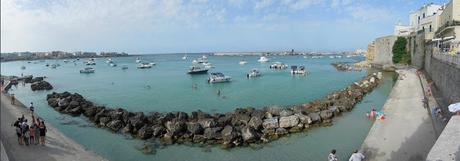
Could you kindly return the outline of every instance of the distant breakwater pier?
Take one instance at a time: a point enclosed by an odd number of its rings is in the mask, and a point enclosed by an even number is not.
[[[339,116],[342,112],[346,112],[352,110],[355,104],[361,101],[365,95],[372,91],[379,83],[382,79],[382,72],[371,74],[341,90],[335,91],[323,98],[312,101],[304,104],[285,107],[265,107],[260,109],[250,108],[238,108],[231,112],[223,113],[207,113],[199,110],[190,113],[180,112],[150,112],[146,114],[142,112],[131,112],[121,108],[114,109],[97,105],[77,93],[72,94],[68,92],[58,93],[54,92],[47,95],[47,101],[50,106],[59,112],[75,116],[83,115],[100,128],[106,128],[116,132],[131,135],[137,138],[145,140],[150,139],[160,140],[161,144],[180,144],[191,143],[205,145],[220,145],[224,148],[228,148],[266,143],[291,133],[295,133],[305,131],[312,127],[324,125],[330,125],[332,118]]]

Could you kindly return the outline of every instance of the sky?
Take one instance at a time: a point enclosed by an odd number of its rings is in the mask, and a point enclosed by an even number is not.
[[[443,4],[448,0],[435,0],[431,1],[417,0],[1,0],[1,52],[38,51],[92,51],[97,52],[106,51],[127,52],[133,54],[206,52],[270,51],[284,51],[292,49],[299,51],[350,51],[360,48],[366,48],[369,42],[378,37],[392,34],[394,25],[400,21],[404,24],[408,24],[408,14],[426,4],[431,2]]]

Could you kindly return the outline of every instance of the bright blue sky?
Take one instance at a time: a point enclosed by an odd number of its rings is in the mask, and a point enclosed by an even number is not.
[[[367,43],[377,37],[392,34],[394,25],[400,20],[407,25],[409,13],[430,2],[441,3],[448,2],[444,0],[425,1],[421,0],[93,0],[1,0],[1,52],[24,51],[50,51],[54,50],[73,51],[122,51],[132,53],[210,52],[217,51],[268,51],[291,50],[334,51],[353,50],[367,47]]]

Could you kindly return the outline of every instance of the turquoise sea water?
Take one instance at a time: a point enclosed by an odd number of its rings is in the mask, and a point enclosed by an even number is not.
[[[209,62],[216,66],[211,72],[220,72],[233,77],[232,83],[210,84],[206,83],[207,75],[189,75],[185,74],[193,59],[202,55],[189,55],[188,60],[181,60],[182,55],[150,55],[141,57],[141,60],[155,62],[157,65],[150,69],[136,69],[135,57],[113,58],[118,67],[110,67],[103,58],[96,59],[95,74],[80,74],[79,70],[85,67],[83,59],[75,63],[65,63],[61,60],[48,60],[44,62],[30,63],[23,61],[1,63],[1,75],[23,75],[45,76],[58,92],[67,91],[80,93],[88,99],[99,104],[104,104],[110,107],[122,107],[132,111],[183,111],[190,112],[198,109],[210,112],[222,112],[231,111],[237,107],[245,107],[250,106],[258,108],[273,105],[290,105],[304,103],[322,97],[335,90],[343,88],[367,75],[369,71],[353,72],[338,72],[329,64],[338,61],[354,61],[358,58],[350,58],[332,59],[328,58],[316,59],[308,59],[298,56],[285,56],[271,57],[271,62],[263,64],[257,62],[258,57],[249,56],[239,57],[226,57],[208,56]],[[31,92],[29,85],[13,87],[10,93],[15,93],[18,99],[25,103],[34,102],[38,114],[65,134],[91,150],[111,160],[117,161],[130,160],[246,160],[325,160],[330,149],[336,148],[343,161],[353,149],[359,148],[372,124],[363,114],[373,106],[382,107],[393,85],[392,73],[385,73],[385,80],[378,88],[371,93],[352,111],[336,119],[333,126],[312,129],[308,132],[289,136],[263,146],[264,148],[257,150],[249,148],[237,148],[228,151],[213,147],[209,153],[201,148],[182,145],[176,145],[157,150],[156,155],[144,155],[133,147],[143,142],[139,140],[129,140],[119,134],[115,134],[107,130],[88,127],[89,123],[82,117],[72,117],[60,114],[55,111],[46,104],[46,94],[52,91]],[[288,70],[271,70],[267,67],[274,61],[280,61],[290,65],[305,65],[311,74],[307,76],[291,76]],[[257,68],[263,73],[261,77],[253,79],[246,79],[246,73],[253,68]],[[46,63],[58,63],[62,65],[55,69],[45,68]],[[249,61],[245,66],[237,63],[242,59]],[[130,69],[120,70],[123,64],[127,65]],[[23,64],[27,68],[24,70],[19,69]],[[193,84],[197,84],[197,89],[192,88]],[[220,89],[221,97],[216,94]],[[69,122],[75,122],[70,125],[65,125]]]

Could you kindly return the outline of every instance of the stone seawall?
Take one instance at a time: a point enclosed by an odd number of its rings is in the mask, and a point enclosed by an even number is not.
[[[207,113],[199,110],[190,113],[180,112],[151,112],[146,114],[142,112],[131,112],[121,108],[113,109],[97,105],[77,93],[72,94],[68,92],[58,93],[54,93],[47,95],[48,104],[57,111],[75,116],[83,115],[99,127],[103,128],[107,128],[115,132],[119,132],[132,135],[140,139],[158,139],[165,144],[171,144],[194,143],[210,145],[220,144],[224,148],[228,148],[253,144],[265,143],[277,139],[282,136],[292,133],[300,132],[319,125],[330,124],[333,117],[339,116],[343,112],[351,111],[355,104],[361,101],[365,95],[377,87],[382,77],[381,73],[374,73],[351,85],[343,89],[334,92],[328,95],[324,98],[300,105],[291,106],[282,108],[274,107],[266,107],[261,109],[247,108],[238,108],[231,112],[223,113]]]
[[[439,90],[439,93],[443,100],[436,99],[443,106],[449,105],[449,103],[460,102],[460,68],[456,65],[442,60],[435,57],[432,52],[427,52],[425,56],[424,66],[424,70],[425,70],[427,74],[433,82],[436,89]]]

